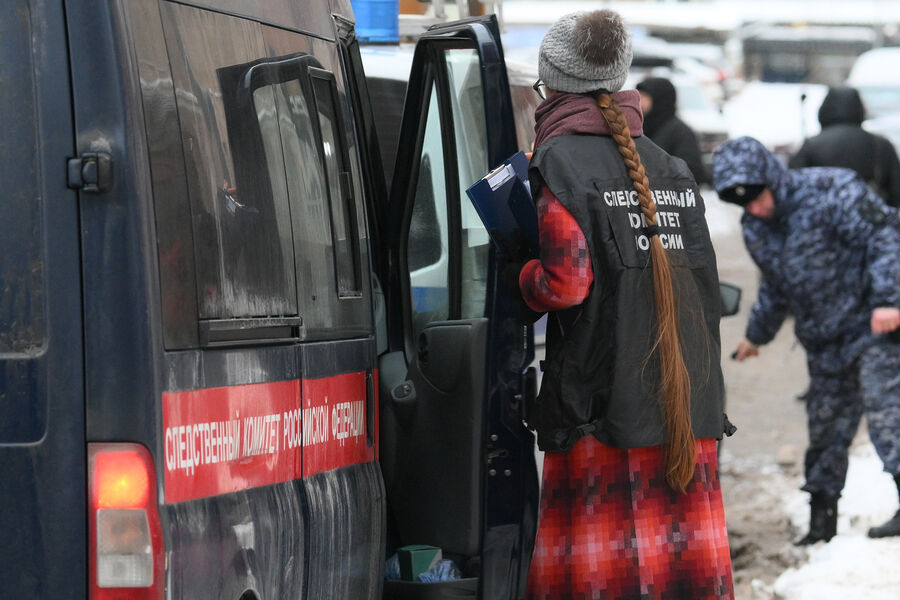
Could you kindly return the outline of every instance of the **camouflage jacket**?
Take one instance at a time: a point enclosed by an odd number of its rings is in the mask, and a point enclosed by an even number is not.
[[[747,339],[758,345],[767,343],[774,337],[789,312],[795,316],[795,333],[808,352],[811,371],[833,372],[849,365],[862,350],[877,339],[869,325],[872,310],[879,306],[900,306],[900,224],[896,210],[888,206],[852,170],[839,168],[789,169],[760,143],[751,137],[727,141],[717,152],[715,181],[718,191],[739,184],[765,184],[773,193],[776,213],[768,219],[759,219],[746,212],[741,220],[746,247],[763,274],[758,297],[752,309],[746,333]]]

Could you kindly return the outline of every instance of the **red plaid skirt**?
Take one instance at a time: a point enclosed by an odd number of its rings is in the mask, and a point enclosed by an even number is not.
[[[665,482],[663,452],[660,446],[622,450],[608,446],[587,435],[567,453],[546,453],[544,460],[539,529],[529,575],[527,598],[531,600],[619,599],[624,600],[717,600],[734,599],[732,573],[722,497],[718,477],[715,439],[697,440],[698,468],[685,494],[674,493]]]

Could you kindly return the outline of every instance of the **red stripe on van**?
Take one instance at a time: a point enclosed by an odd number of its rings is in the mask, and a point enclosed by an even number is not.
[[[319,379],[299,380],[210,388],[163,394],[163,441],[164,497],[167,504],[227,493],[291,480],[323,471],[374,460],[375,448],[367,445],[365,427],[366,373],[360,372]]]
[[[375,448],[367,445],[366,436],[366,383],[365,372],[320,379],[303,381],[304,406],[303,465],[303,475],[308,476],[347,465],[375,460]]]

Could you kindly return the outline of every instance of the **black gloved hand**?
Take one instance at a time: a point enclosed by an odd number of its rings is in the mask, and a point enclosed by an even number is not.
[[[500,283],[505,292],[518,299],[522,299],[521,289],[519,285],[519,277],[522,269],[528,260],[517,260],[504,263],[500,275]]]
[[[531,258],[524,236],[520,230],[516,229],[509,235],[495,229],[490,232],[491,237],[496,241],[499,247],[498,254],[507,261],[524,263]]]
[[[521,323],[526,324],[532,324],[540,318],[542,314],[532,310],[524,301],[519,283],[519,278],[521,271],[524,266],[530,259],[526,258],[521,260],[508,262],[503,266],[499,276],[500,282],[500,287],[515,300],[518,305],[518,318]]]

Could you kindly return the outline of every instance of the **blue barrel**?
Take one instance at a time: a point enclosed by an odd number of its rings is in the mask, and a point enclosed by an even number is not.
[[[363,42],[399,42],[398,24],[399,0],[350,0],[356,21],[356,33],[359,40]]]

